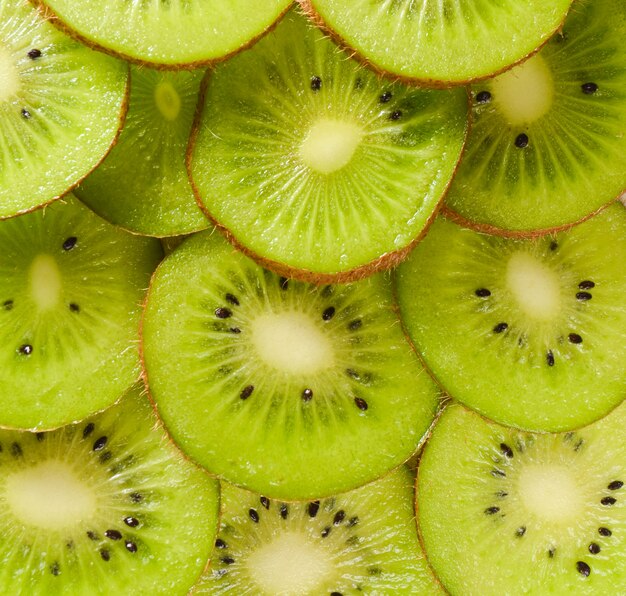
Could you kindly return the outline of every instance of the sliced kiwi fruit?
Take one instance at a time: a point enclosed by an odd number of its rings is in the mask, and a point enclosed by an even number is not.
[[[197,206],[185,167],[185,149],[190,133],[203,71],[166,72],[147,68],[132,67],[131,72],[131,90],[128,115],[118,142],[106,159],[75,191],[76,195],[97,213],[113,223],[135,232],[160,237],[184,234],[204,229],[210,224]]]
[[[413,474],[404,466],[380,480],[345,494],[306,503],[281,503],[222,482],[221,522],[209,570],[196,587],[193,594],[254,594],[260,596],[296,595],[305,596],[347,596],[351,594],[408,594],[423,596],[445,593],[435,579],[425,559],[418,540],[413,511]]]
[[[626,57],[623,46],[626,35],[626,4],[621,0],[576,0],[562,30],[538,54],[511,70],[472,89],[474,121],[463,161],[447,197],[447,207],[470,225],[479,229],[510,235],[530,235],[533,231],[558,228],[584,219],[620,195],[626,188],[626,171],[623,166],[626,149]]]
[[[530,434],[497,425],[458,405],[448,407],[439,420],[423,453],[418,470],[417,506],[418,522],[427,556],[443,584],[451,594],[464,595],[539,594],[562,594],[593,595],[622,593],[626,578],[626,403],[603,419],[578,431],[556,434]]]
[[[317,282],[348,281],[392,265],[401,259],[429,223],[454,171],[463,146],[467,123],[468,101],[465,90],[427,91],[385,81],[347,56],[300,14],[294,11],[288,14],[274,31],[250,49],[210,72],[206,82],[204,110],[200,114],[189,149],[189,171],[200,202],[214,221],[226,230],[230,240],[268,267],[284,275]]]
[[[118,229],[98,217],[69,195],[42,210],[0,222],[0,426],[27,429],[51,429],[83,418],[112,404],[140,375],[138,333],[141,305],[151,274],[162,254],[158,240],[138,237]]]
[[[383,273],[350,285],[320,287],[279,277],[235,250],[217,233],[203,232],[190,238],[164,260],[153,277],[146,302],[142,331],[143,360],[150,393],[172,437],[186,453],[217,475],[269,497],[290,500],[317,498],[361,486],[404,462],[417,450],[438,406],[437,390],[403,335],[393,304],[390,278]]]
[[[464,83],[489,76],[522,59],[542,45],[562,24],[572,0],[415,0],[299,0],[309,14],[319,23],[339,37],[359,54],[366,63],[395,76],[416,80],[423,84],[438,86]]]
[[[131,390],[117,405],[85,421],[45,433],[0,431],[0,501],[2,505],[0,555],[0,585],[3,593],[49,596],[60,594],[142,594],[185,595],[200,575],[208,559],[217,529],[219,486],[205,472],[186,460],[168,440],[141,388]]]
[[[533,239],[511,239],[486,235],[461,227],[443,218],[436,221],[426,238],[398,270],[397,287],[401,313],[410,336],[432,372],[452,396],[495,421],[530,430],[565,431],[588,424],[606,414],[626,397],[626,370],[624,366],[624,339],[626,335],[626,310],[623,306],[626,293],[626,211],[617,203],[590,220],[570,230]]]
[[[65,194],[99,164],[115,141],[126,110],[128,69],[126,65],[87,48],[58,31],[24,0],[0,0],[0,220],[32,210]]]
[[[223,59],[249,45],[278,19],[287,9],[292,0],[256,0],[253,5],[247,0],[160,0],[156,2],[119,0],[102,0],[95,2],[84,0],[32,0],[42,8],[44,14],[86,44],[135,62],[173,68],[190,67]]]

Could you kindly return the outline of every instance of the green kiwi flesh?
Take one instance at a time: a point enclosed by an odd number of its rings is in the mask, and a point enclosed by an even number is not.
[[[207,228],[209,223],[197,206],[185,167],[184,155],[198,98],[198,93],[203,71],[187,71],[171,72],[131,67],[131,91],[127,119],[118,141],[103,163],[76,189],[75,194],[98,214],[113,223],[135,232],[153,236],[167,236],[184,234]]]
[[[98,165],[114,142],[123,119],[126,107],[128,69],[124,64],[87,48],[58,31],[31,6],[22,0],[0,0],[0,220],[30,210],[65,194]]]
[[[586,222],[564,232],[533,239],[513,239],[487,235],[462,228],[443,217],[435,222],[426,238],[398,270],[397,285],[401,313],[408,332],[429,367],[451,396],[497,422],[531,430],[562,431],[586,425],[606,414],[626,397],[626,371],[623,358],[626,333],[626,310],[623,306],[626,293],[626,211],[617,203]]]
[[[44,13],[60,20],[65,28],[69,29],[85,43],[136,62],[173,67],[181,67],[207,63],[224,58],[249,44],[274,23],[289,6],[291,0],[256,0],[253,4],[248,0],[200,0],[141,2],[122,0],[102,0],[95,2],[84,0],[33,0],[44,8]]]
[[[361,486],[404,462],[416,451],[437,410],[437,389],[405,339],[393,305],[390,279],[383,273],[349,285],[320,287],[279,277],[232,248],[218,233],[205,232],[192,236],[164,260],[153,277],[146,302],[142,331],[143,362],[151,395],[173,439],[191,457],[212,472],[236,484],[274,498],[289,500],[317,498]]]
[[[413,474],[404,466],[382,479],[358,489],[338,496],[304,503],[287,503],[275,501],[223,483],[220,528],[213,552],[210,568],[195,589],[194,594],[254,594],[260,596],[296,594],[303,596],[367,594],[411,594],[417,596],[445,594],[434,578],[419,545],[413,510]]]
[[[505,234],[527,234],[535,230],[557,228],[583,219],[618,197],[626,187],[626,171],[623,166],[626,149],[626,58],[623,45],[626,34],[626,4],[621,0],[576,1],[563,27],[538,54],[505,74],[473,87],[473,124],[464,158],[447,196],[447,207],[475,226]]]
[[[112,404],[138,378],[140,371],[138,332],[142,301],[152,273],[162,254],[159,241],[130,235],[102,220],[69,195],[64,199],[32,213],[0,222],[0,427],[44,430],[54,428],[85,417]]]
[[[0,498],[2,502],[0,557],[0,583],[3,593],[49,596],[64,594],[142,594],[185,595],[200,575],[208,559],[217,528],[219,484],[185,458],[168,440],[140,386],[131,390],[117,405],[85,421],[46,433],[0,431]]]
[[[458,405],[449,406],[440,418],[425,448],[418,470],[417,501],[418,522],[427,556],[446,589],[454,595],[551,594],[597,595],[622,593],[626,579],[626,403],[599,421],[578,431],[558,434],[530,434],[497,425]]]
[[[454,1],[418,0],[300,0],[306,10],[339,36],[349,46],[357,51],[365,61],[391,74],[433,85],[459,84],[491,75],[522,59],[546,41],[561,24],[571,4],[571,0],[461,0]]]
[[[429,91],[385,81],[347,56],[302,16],[293,10],[280,23],[275,30],[251,48],[218,67],[207,76],[204,107],[189,149],[190,173],[199,201],[235,244],[274,270],[310,281],[339,279],[346,281],[394,264],[410,247],[429,222],[453,174],[463,146],[467,123],[468,99],[465,90]]]

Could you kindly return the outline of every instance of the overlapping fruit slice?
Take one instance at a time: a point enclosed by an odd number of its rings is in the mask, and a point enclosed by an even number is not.
[[[431,370],[452,396],[496,421],[532,430],[564,431],[585,425],[603,416],[626,397],[626,370],[624,366],[624,347],[626,343],[626,275],[626,211],[617,203],[588,221],[566,232],[533,239],[508,239],[464,229],[443,218],[436,221],[426,238],[398,270],[397,283],[400,307],[408,332]]]
[[[122,63],[87,48],[58,31],[24,0],[0,0],[0,219],[28,211],[62,196],[98,165],[114,142],[123,118],[126,103],[127,67]]]
[[[235,250],[217,233],[204,232],[189,239],[165,259],[153,277],[144,315],[142,336],[143,358],[151,395],[172,437],[190,456],[216,474],[270,497],[290,500],[317,498],[353,488],[376,478],[405,461],[417,449],[437,409],[437,390],[405,339],[393,306],[391,282],[383,273],[350,285],[319,287],[278,277]]]
[[[427,91],[385,81],[338,50],[336,46],[302,16],[292,11],[273,32],[255,46],[215,69],[207,79],[206,100],[190,150],[190,171],[197,194],[210,216],[227,230],[230,239],[273,270],[309,280],[349,280],[394,264],[405,254],[430,221],[456,167],[464,141],[467,118],[467,98],[464,90]]]
[[[623,165],[626,152],[626,57],[623,44],[626,33],[626,4],[621,0],[576,1],[561,31],[536,55],[523,64],[500,76],[473,87],[474,120],[465,155],[446,200],[448,208],[479,229],[511,235],[530,235],[533,230],[557,228],[582,220],[619,196],[626,187],[626,170]]]
[[[73,197],[32,213],[0,222],[0,426],[34,429],[49,429],[80,419],[113,403],[139,376],[138,329],[142,301],[152,272],[162,254],[158,241],[135,236],[114,227],[96,216]]]

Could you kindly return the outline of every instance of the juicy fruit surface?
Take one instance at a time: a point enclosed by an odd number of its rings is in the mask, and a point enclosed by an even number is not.
[[[222,482],[222,506],[220,528],[213,553],[210,568],[196,588],[194,594],[254,594],[258,596],[288,595],[315,596],[321,594],[394,594],[407,593],[424,596],[444,593],[430,571],[419,545],[413,511],[413,475],[403,466],[381,480],[337,497],[304,503],[280,503]]]
[[[80,419],[113,403],[139,377],[138,328],[142,300],[152,272],[161,256],[159,241],[131,236],[100,219],[73,198],[55,202],[45,209],[0,223],[0,393],[0,426],[33,429],[49,429]]]
[[[487,76],[501,70],[526,56],[547,40],[562,22],[571,4],[571,0],[556,0],[549,2],[542,0],[395,0],[302,0],[303,4],[322,18],[326,26],[333,30],[368,62],[392,74],[436,84],[456,84]]]
[[[320,497],[364,484],[408,459],[417,448],[438,407],[436,389],[405,340],[392,305],[390,281],[381,274],[351,285],[318,287],[277,277],[234,250],[217,234],[203,233],[188,240],[162,263],[152,281],[143,322],[142,341],[144,363],[151,394],[173,438],[194,459],[224,478],[272,497],[292,500]]]
[[[626,468],[626,403],[598,422],[575,432],[540,435],[520,432],[491,423],[457,405],[449,406],[439,420],[423,454],[418,472],[418,519],[427,556],[444,585],[452,594],[594,594],[613,593],[626,583]]]
[[[588,424],[618,405],[626,393],[623,354],[626,337],[626,312],[623,307],[626,284],[623,270],[626,259],[626,211],[616,204],[590,220],[564,233],[530,240],[515,240],[480,234],[443,219],[436,221],[427,237],[398,270],[397,280],[400,308],[408,331],[432,372],[452,396],[495,421],[533,430],[566,430]]]
[[[390,259],[389,255],[407,249],[430,220],[453,173],[463,145],[467,120],[467,98],[464,90],[430,91],[413,89],[401,84],[385,82],[340,52],[336,46],[302,17],[293,11],[272,32],[252,48],[217,68],[208,78],[204,108],[190,152],[190,173],[199,198],[210,215],[231,233],[236,243],[267,263],[310,272],[309,279],[342,274],[360,267],[371,270]]]
[[[620,195],[626,187],[626,172],[622,166],[626,147],[626,56],[623,49],[623,40],[626,35],[626,5],[620,0],[577,1],[563,28],[536,56],[505,74],[473,87],[473,122],[464,159],[446,198],[447,206],[467,220],[481,226],[520,232],[558,227],[581,220]]]
[[[3,471],[0,481],[1,516],[0,525],[4,539],[0,545],[0,584],[4,593],[46,596],[57,594],[109,594],[116,593],[184,595],[200,574],[208,558],[217,526],[219,492],[217,483],[188,461],[169,443],[146,398],[137,387],[128,393],[119,404],[94,417],[49,433],[22,433],[0,430],[0,465]]]
[[[229,55],[249,43],[274,23],[290,4],[289,0],[256,0],[253,8],[248,0],[185,0],[146,2],[119,0],[102,0],[96,3],[85,0],[36,0],[41,4],[52,10],[66,26],[75,32],[88,43],[97,45],[131,60],[162,65],[179,66],[196,63],[206,63]]]
[[[208,227],[208,221],[198,208],[188,179],[184,161],[185,150],[190,132],[203,71],[184,71],[172,73],[143,68],[133,67],[131,71],[131,92],[126,122],[117,143],[105,160],[76,190],[77,196],[100,215],[115,224],[142,234],[161,236],[191,233]]]
[[[127,78],[127,66],[106,56],[94,52],[59,32],[26,2],[19,0],[0,0],[0,219],[31,210],[64,194],[96,167],[114,142],[124,114]]]

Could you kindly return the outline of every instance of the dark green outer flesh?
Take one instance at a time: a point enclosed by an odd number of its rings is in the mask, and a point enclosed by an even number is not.
[[[437,409],[437,390],[405,340],[393,308],[389,279],[381,275],[347,286],[321,288],[290,281],[287,290],[281,290],[281,280],[231,248],[218,234],[200,233],[188,240],[165,260],[153,277],[143,320],[142,339],[143,360],[151,395],[174,440],[193,458],[217,475],[271,497],[289,500],[315,498],[355,488],[406,461],[417,448]],[[318,373],[293,374],[264,364],[250,341],[251,320],[261,312],[292,310],[308,313],[334,346],[335,360],[331,367]],[[338,307],[332,320],[324,321],[321,313],[334,304]],[[226,308],[233,314],[226,319],[216,317],[216,310]],[[309,403],[300,397],[307,386],[314,391]],[[255,391],[243,400],[239,394],[251,384]],[[227,293],[238,298],[239,307],[225,300]],[[366,410],[356,406],[356,397],[366,400]],[[353,320],[363,327],[348,330]]]

